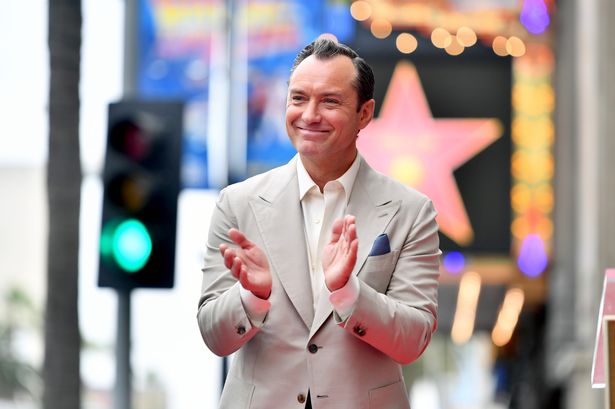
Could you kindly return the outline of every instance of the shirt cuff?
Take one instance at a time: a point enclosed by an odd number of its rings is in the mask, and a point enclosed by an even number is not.
[[[359,280],[356,276],[352,275],[344,286],[337,290],[330,293],[329,300],[334,309],[344,322],[351,314],[354,308],[359,295],[360,289]]]
[[[263,323],[266,316],[270,308],[271,304],[269,300],[262,299],[253,294],[251,291],[247,290],[240,285],[240,297],[245,310],[249,318],[253,325],[259,326]]]

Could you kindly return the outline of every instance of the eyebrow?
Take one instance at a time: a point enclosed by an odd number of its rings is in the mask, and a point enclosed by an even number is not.
[[[341,92],[324,92],[326,93],[318,94],[319,97],[330,97],[334,96],[335,97],[341,98],[345,95]],[[297,88],[292,88],[290,89],[289,90],[289,94],[306,94],[306,92],[301,89]]]

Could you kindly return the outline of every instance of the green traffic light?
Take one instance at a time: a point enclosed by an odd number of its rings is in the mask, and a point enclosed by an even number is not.
[[[101,255],[106,258],[111,258],[124,270],[130,273],[140,270],[148,262],[152,249],[152,243],[150,235],[146,227],[139,221],[135,219],[128,219],[120,223],[114,222],[109,223],[103,227],[101,238]]]

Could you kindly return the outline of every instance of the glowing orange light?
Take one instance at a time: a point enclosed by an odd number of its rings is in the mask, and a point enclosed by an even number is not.
[[[552,186],[548,184],[545,184],[536,188],[534,193],[535,201],[536,206],[544,213],[552,213],[554,206],[554,195]]]
[[[492,45],[493,49],[496,54],[497,55],[503,57],[508,55],[508,51],[506,49],[506,45],[507,39],[502,36],[498,36],[494,38]]]
[[[531,203],[531,192],[528,186],[524,184],[516,184],[511,190],[511,205],[514,211],[518,213],[522,213],[526,211],[529,207]]]
[[[553,88],[548,84],[518,84],[513,87],[513,103],[519,112],[535,116],[540,114],[553,112],[555,104],[555,96]]]
[[[432,31],[431,38],[432,43],[438,48],[444,49],[450,45],[453,37],[451,35],[446,29],[439,27]]]
[[[521,240],[529,234],[537,234],[544,240],[550,240],[553,236],[553,222],[545,215],[538,215],[532,220],[524,216],[517,216],[511,225],[511,232],[513,237],[518,240]]]
[[[514,239],[512,248],[521,253],[523,244],[528,236],[537,236],[544,244],[544,251],[547,256],[551,251],[551,241],[553,237],[553,223],[551,215],[553,211],[555,199],[551,182],[554,175],[554,161],[551,149],[555,136],[555,127],[551,114],[555,108],[555,97],[553,88],[550,83],[550,76],[553,70],[553,56],[551,51],[544,46],[532,45],[526,47],[520,39],[513,37],[506,40],[506,53],[515,56],[524,55],[513,60],[513,76],[516,81],[512,91],[513,119],[511,133],[514,144],[514,152],[511,158],[511,171],[514,181],[511,191],[511,206],[514,212],[511,230]],[[506,344],[508,335],[502,330],[494,328],[493,339],[496,344]]]
[[[451,37],[451,43],[445,49],[445,50],[449,55],[456,56],[461,54],[464,50],[465,49],[463,45],[459,43],[459,42],[456,37]]]
[[[492,331],[492,340],[495,345],[500,347],[506,345],[510,340],[516,326],[523,307],[525,297],[523,291],[517,288],[513,288],[508,290],[506,294],[495,325]]]
[[[531,183],[536,183],[553,177],[554,167],[554,163],[552,155],[538,151],[525,151],[519,150],[512,155],[511,162],[512,175],[516,178]]]
[[[372,21],[370,28],[373,35],[377,38],[382,39],[386,38],[390,35],[392,31],[392,27],[391,23],[387,20],[383,19],[376,19]]]
[[[507,53],[514,57],[519,57],[523,56],[526,52],[526,48],[524,42],[519,38],[515,36],[511,36],[506,42],[506,49]]]
[[[396,45],[399,51],[406,54],[410,54],[416,50],[418,45],[417,39],[412,35],[408,33],[402,33],[397,36],[396,41]]]
[[[481,278],[479,274],[475,272],[466,272],[463,276],[460,282],[456,309],[453,324],[451,331],[451,337],[454,343],[461,344],[467,342],[471,337],[473,332],[479,296],[481,289]]]
[[[511,231],[512,235],[515,239],[520,240],[527,236],[527,235],[531,233],[531,229],[527,218],[522,216],[518,216],[511,224]]]
[[[543,115],[539,117],[520,116],[514,119],[512,123],[512,139],[520,148],[543,149],[553,144],[554,140],[555,130],[553,122],[548,116]]]
[[[350,12],[353,18],[358,21],[364,21],[368,19],[372,14],[372,10],[371,6],[368,2],[359,0],[352,3],[350,8]]]
[[[458,29],[456,36],[457,40],[462,46],[466,47],[470,47],[477,43],[477,37],[475,32],[469,27],[463,26]]]

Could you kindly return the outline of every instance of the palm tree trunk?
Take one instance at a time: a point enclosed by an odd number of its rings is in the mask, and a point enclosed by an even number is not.
[[[78,262],[81,171],[79,145],[79,89],[82,15],[81,0],[49,0],[48,27],[48,40],[50,56],[49,129],[49,155],[47,169],[47,180],[49,221],[47,267],[47,291],[45,325],[45,355],[43,373],[44,382],[43,409],[80,409],[80,340],[77,303],[78,299]]]

